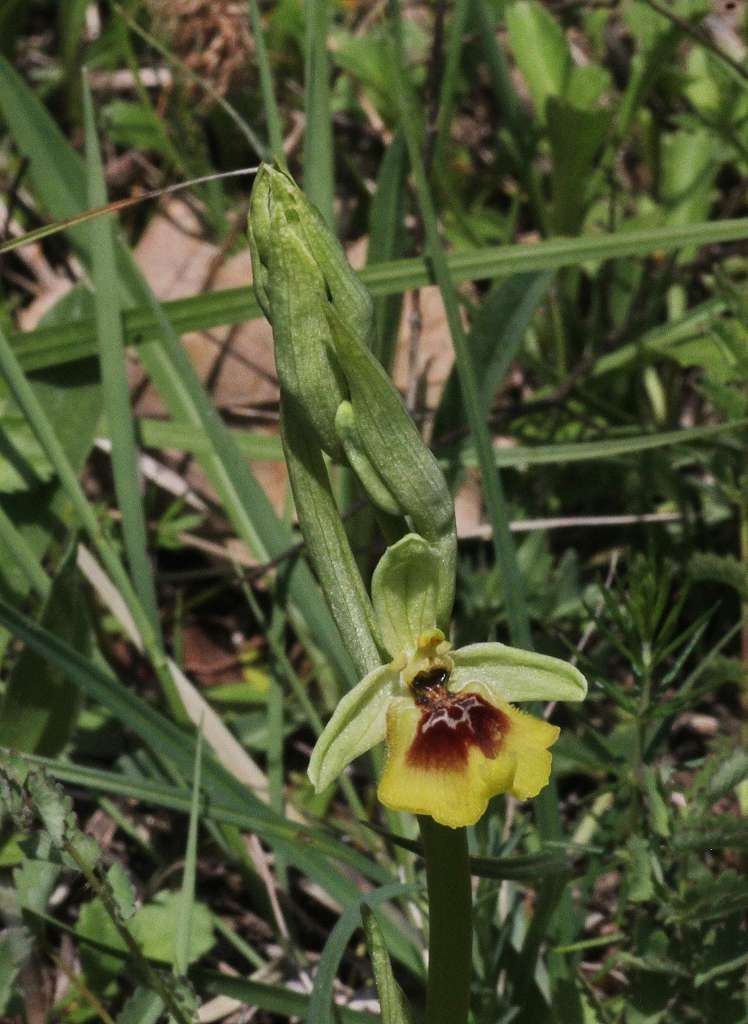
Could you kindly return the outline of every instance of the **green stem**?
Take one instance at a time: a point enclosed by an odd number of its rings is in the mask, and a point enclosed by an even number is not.
[[[440,825],[430,818],[420,817],[419,821],[425,856],[429,906],[429,967],[425,1024],[466,1024],[469,1007],[472,949],[472,903],[467,836],[465,828],[451,829]]]

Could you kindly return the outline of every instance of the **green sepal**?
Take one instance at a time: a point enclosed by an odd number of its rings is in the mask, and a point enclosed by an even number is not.
[[[410,533],[386,550],[373,573],[371,588],[375,616],[384,645],[394,659],[401,653],[412,655],[417,650],[419,637],[437,626],[439,554],[423,537]]]
[[[372,502],[384,512],[394,516],[401,516],[403,512],[367,455],[357,428],[354,411],[350,402],[344,401],[339,405],[335,418],[335,427],[348,461]]]
[[[347,381],[357,429],[365,453],[402,511],[409,517],[416,532],[440,548],[437,624],[446,629],[450,617],[453,602],[456,556],[456,538],[453,501],[443,475],[433,454],[425,444],[388,375],[366,345],[362,343],[337,314],[333,307],[327,306],[328,317],[342,370]]]
[[[587,681],[580,671],[569,663],[557,658],[496,643],[478,643],[450,652],[454,665],[448,688],[455,693],[470,683],[479,683],[486,687],[497,700],[516,702],[539,700],[582,701],[587,694]]]
[[[286,224],[281,211],[274,211],[272,219],[276,244],[270,251],[268,265],[272,285],[270,291],[276,367],[286,410],[303,421],[312,429],[319,444],[330,456],[339,460],[345,456],[335,428],[335,414],[340,403],[347,398],[347,388],[336,358],[325,313],[325,283],[317,265],[295,230]]]
[[[350,691],[339,702],[330,720],[318,739],[311,756],[307,775],[318,793],[327,788],[343,771],[351,761],[384,740],[386,732],[386,718],[387,708],[399,685],[398,677],[389,666],[380,666],[370,672]]]

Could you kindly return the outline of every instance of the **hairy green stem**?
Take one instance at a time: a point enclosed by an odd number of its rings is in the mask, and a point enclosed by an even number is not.
[[[472,902],[467,835],[465,828],[453,829],[440,825],[430,818],[420,816],[419,820],[426,865],[429,908],[429,965],[425,1024],[466,1024],[469,1008],[472,944]]]

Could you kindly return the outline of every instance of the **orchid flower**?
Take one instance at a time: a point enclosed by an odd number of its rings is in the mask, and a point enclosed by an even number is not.
[[[379,801],[391,808],[429,816],[452,829],[473,824],[482,816],[491,797],[509,791],[521,800],[536,796],[549,781],[551,767],[549,748],[558,737],[559,728],[516,709],[512,702],[544,700],[581,701],[587,693],[586,678],[573,666],[556,658],[495,643],[477,643],[455,650],[437,625],[439,551],[417,534],[410,533],[386,550],[372,577],[372,601],[380,633],[392,661],[369,672],[339,703],[313,750],[308,774],[318,793],[328,787],[352,760],[386,739],[388,755],[378,790]]]

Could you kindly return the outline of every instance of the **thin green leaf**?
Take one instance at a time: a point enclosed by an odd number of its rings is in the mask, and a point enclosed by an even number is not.
[[[160,642],[160,628],[156,594],[148,553],[144,511],[141,498],[138,465],[124,346],[115,254],[114,225],[110,218],[102,217],[93,221],[90,228],[92,244],[97,254],[91,268],[93,284],[104,406],[112,447],[111,453],[115,490],[122,519],[123,538],[135,590],[144,611],[149,617],[155,638]],[[88,203],[94,207],[103,206],[107,200],[103,170],[96,131],[92,98],[86,74],[82,79],[88,190]]]
[[[332,122],[330,104],[329,64],[327,52],[327,35],[329,15],[329,0],[317,0],[304,6],[306,31],[305,46],[305,104],[304,189],[309,199],[316,205],[328,226],[334,228],[334,172]]]
[[[668,252],[692,245],[700,246],[748,238],[748,218],[744,218],[586,236],[454,252],[447,259],[453,282],[489,280],[526,272],[554,270],[586,263],[629,257],[644,257],[656,251]],[[163,312],[177,334],[243,322],[260,316],[260,309],[250,288],[241,287],[163,303]],[[33,369],[79,359],[96,351],[94,321],[84,319],[66,327],[43,328],[15,336],[24,368]],[[433,276],[427,261],[421,257],[368,265],[361,273],[361,278],[375,297],[403,292],[431,283]],[[140,302],[137,307],[124,313],[126,344],[134,344],[160,337],[161,324],[148,303]],[[17,99],[15,95],[8,96],[3,76],[8,68],[0,59],[0,103],[7,111],[8,103]],[[599,363],[606,373],[618,364],[619,355],[617,351],[602,358]],[[624,347],[626,360],[638,351],[636,344]],[[51,119],[47,125],[52,132],[57,130]],[[23,105],[17,114],[22,117],[26,109]],[[41,141],[35,138],[29,142],[36,144]],[[85,230],[85,224],[75,230]]]
[[[364,903],[361,907],[361,912],[369,954],[372,963],[381,1010],[382,1024],[412,1024],[413,1018],[406,998],[394,976],[383,933],[374,912]]]
[[[202,762],[203,740],[202,728],[198,727],[195,749],[194,769],[192,781],[192,794],[186,850],[181,889],[178,901],[174,951],[174,972],[177,977],[185,976],[189,967],[192,932],[191,928],[193,908],[195,903],[195,890],[197,855],[197,844],[200,802],[200,794],[202,786]]]
[[[372,908],[392,899],[412,894],[415,890],[415,886],[398,883],[393,883],[382,887],[369,893],[361,894],[352,902],[348,904],[336,923],[326,942],[319,962],[314,989],[310,999],[305,1020],[306,1024],[329,1024],[332,1004],[333,985],[342,956],[355,930],[360,927],[362,906],[366,904]]]
[[[748,420],[740,420],[729,423],[717,424],[622,438],[611,438],[606,440],[552,445],[522,446],[494,449],[494,458],[497,466],[504,467],[551,464],[614,458],[678,444],[687,444],[742,430],[748,425]],[[469,466],[477,464],[477,459],[471,451],[465,450],[463,456],[464,463]]]
[[[249,0],[249,12],[255,48],[255,57],[259,71],[261,93],[268,131],[271,157],[282,166],[286,164],[283,144],[281,120],[275,95],[271,68],[260,15],[258,0]]]
[[[148,373],[176,420],[185,421],[203,430],[211,443],[211,451],[200,460],[236,531],[260,560],[266,560],[293,547],[294,539],[289,529],[278,520],[270,503],[216,413],[170,323],[124,246],[118,246],[118,269],[123,298],[129,305],[138,305],[145,313],[145,321],[153,326],[148,341],[141,345],[140,356]],[[30,156],[32,180],[42,199],[57,217],[73,216],[85,203],[85,181],[81,162],[43,106],[8,62],[0,58],[0,104],[12,128],[18,148]],[[317,644],[351,683],[356,674],[306,564],[298,563],[289,583],[295,616],[301,607]],[[89,267],[95,259],[89,223],[74,228],[71,236]],[[56,167],[54,176],[44,172],[50,166]],[[248,287],[243,296],[251,296]]]
[[[367,255],[367,266],[402,257],[407,243],[407,234],[405,225],[407,162],[407,148],[402,134],[398,132],[386,151],[380,167],[375,194],[371,206]],[[378,297],[374,303],[374,332],[371,346],[374,354],[389,373],[392,369],[402,309],[402,295],[396,294]]]

